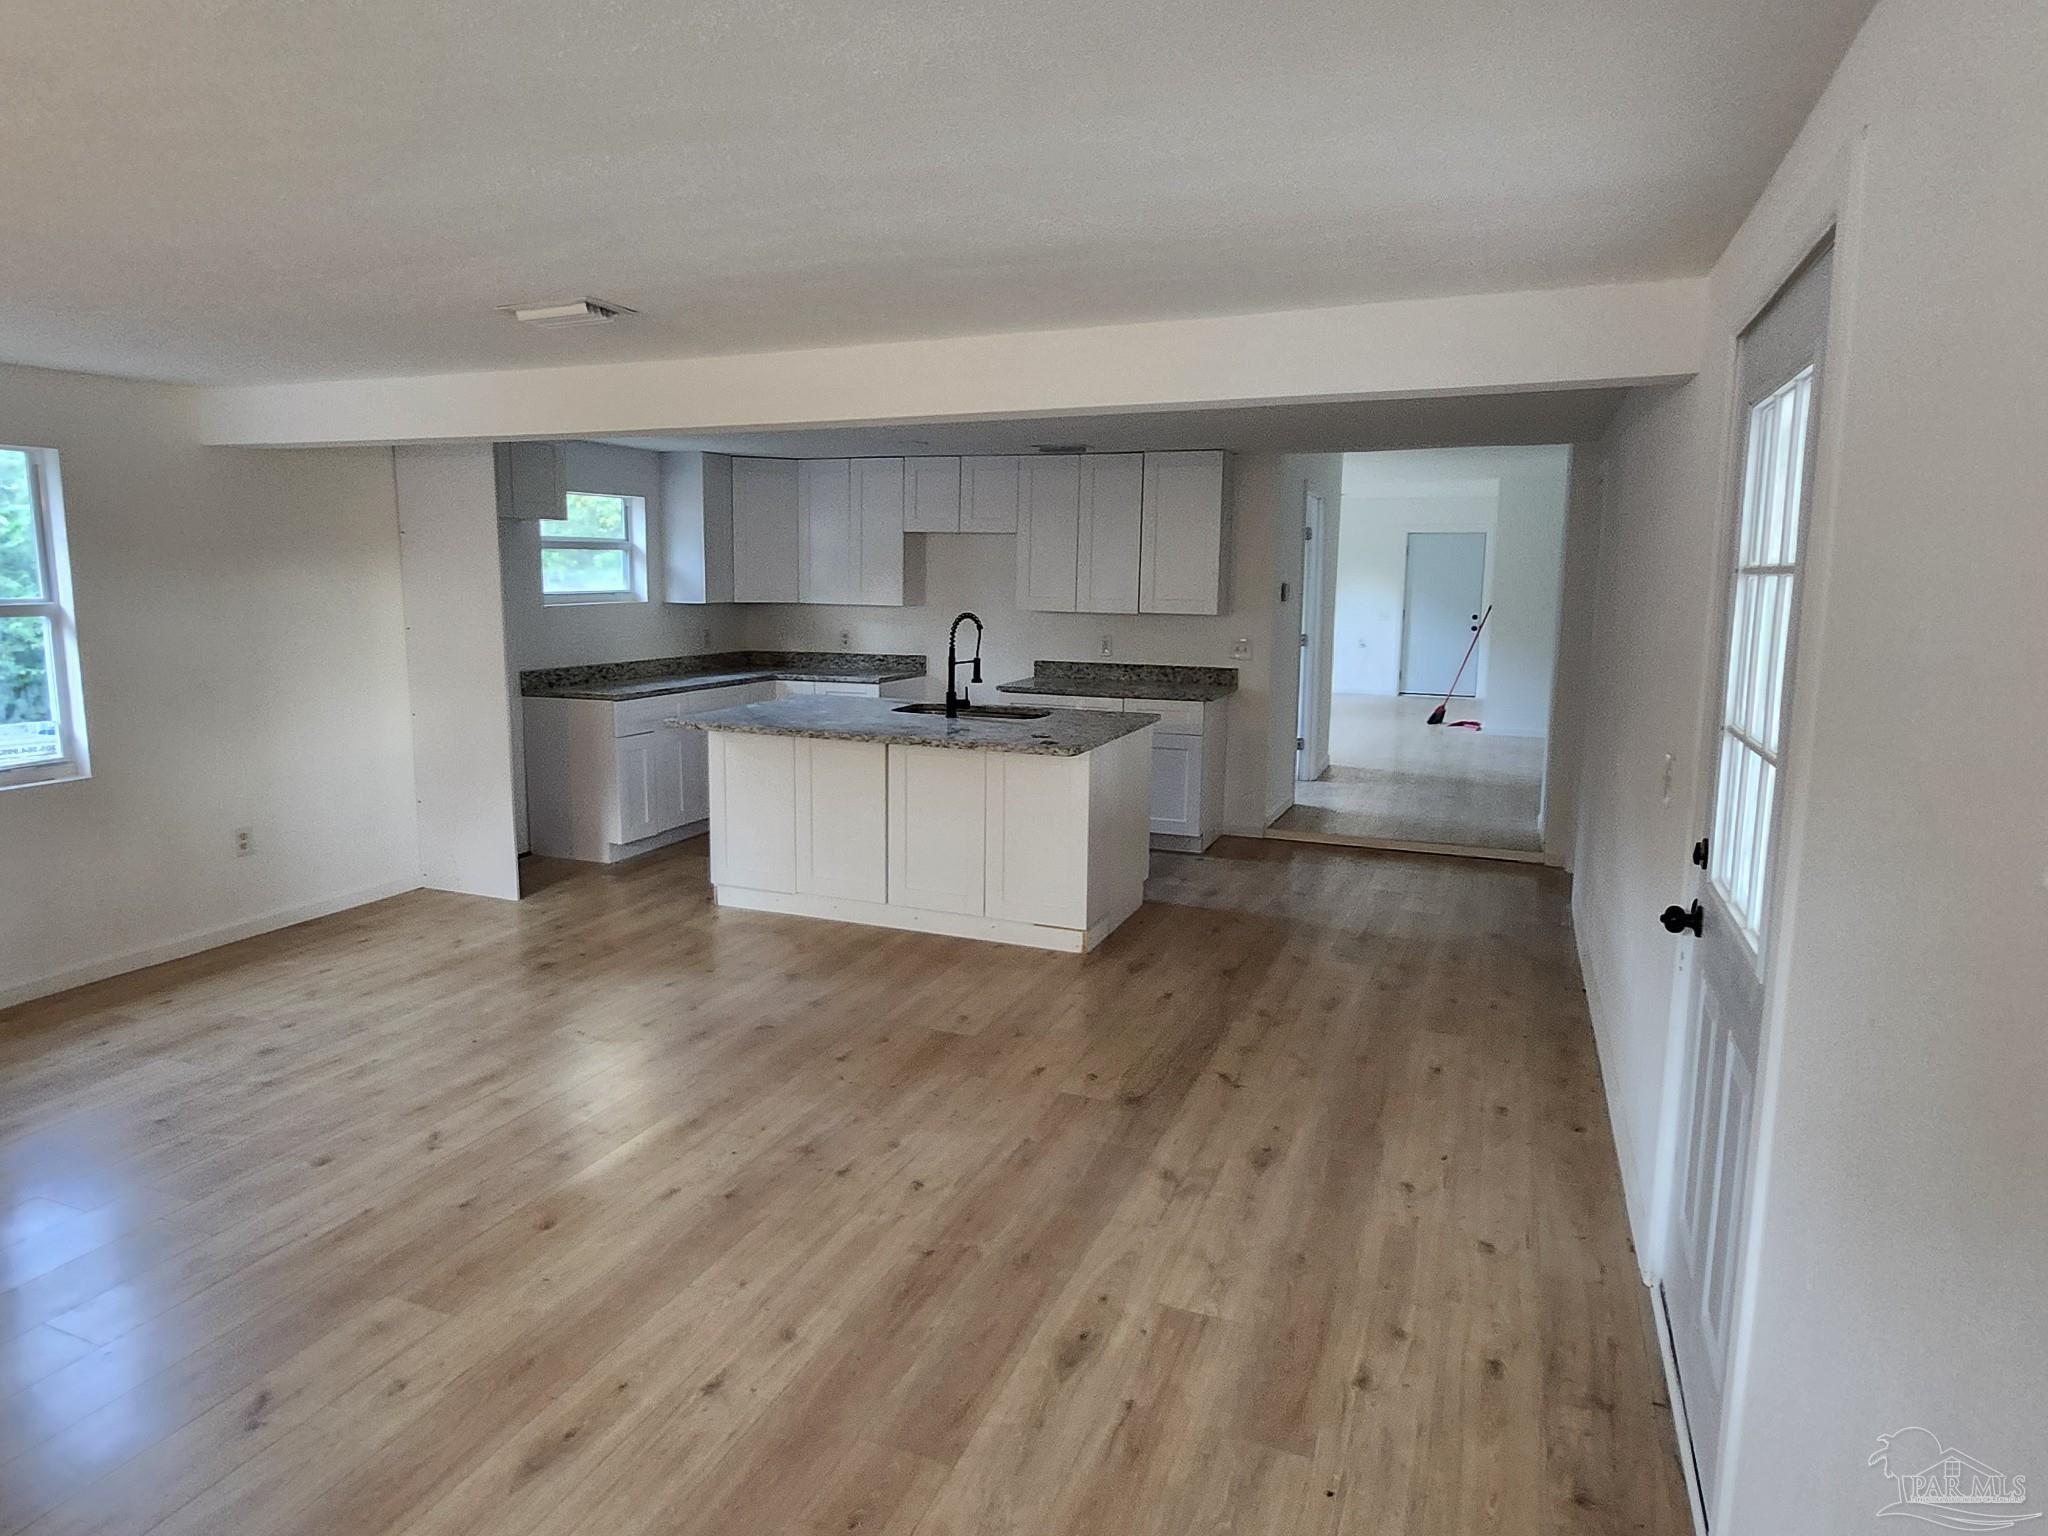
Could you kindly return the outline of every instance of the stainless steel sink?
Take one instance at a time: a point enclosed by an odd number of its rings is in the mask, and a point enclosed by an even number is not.
[[[960,718],[973,718],[1015,720],[1033,720],[1046,718],[1050,711],[1018,706],[984,705],[959,706],[955,714]],[[946,706],[942,703],[914,703],[898,706],[894,712],[942,716],[946,714]]]

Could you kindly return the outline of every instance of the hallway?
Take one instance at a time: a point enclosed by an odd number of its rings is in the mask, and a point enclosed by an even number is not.
[[[1546,743],[1542,737],[1499,735],[1424,724],[1437,698],[1336,694],[1331,699],[1330,766],[1316,781],[1295,784],[1295,804],[1274,823],[1268,835],[1294,839],[1451,846],[1538,854],[1543,849],[1540,822]],[[1472,699],[1452,699],[1447,717],[1450,721],[1484,713]]]

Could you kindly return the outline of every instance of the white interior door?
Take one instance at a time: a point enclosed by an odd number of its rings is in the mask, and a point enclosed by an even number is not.
[[[1729,1344],[1747,1203],[1776,850],[1786,759],[1785,725],[1793,664],[1829,297],[1831,256],[1824,251],[1795,278],[1742,338],[1741,373],[1744,406],[1736,531],[1729,559],[1721,695],[1713,741],[1713,791],[1698,898],[1689,912],[1674,907],[1664,915],[1667,928],[1697,936],[1686,1018],[1686,1085],[1662,1284],[1700,1487],[1710,1517],[1718,1469]]]
[[[1328,696],[1321,688],[1321,660],[1327,621],[1324,610],[1325,501],[1320,495],[1307,491],[1304,502],[1303,553],[1300,593],[1300,632],[1298,648],[1298,688],[1296,780],[1313,781],[1328,764],[1318,761],[1319,742],[1324,738]]]
[[[1486,534],[1474,532],[1444,533],[1411,532],[1407,538],[1401,690],[1404,694],[1442,695],[1451,690],[1481,620],[1485,578]],[[1456,697],[1470,697],[1476,694],[1476,665],[1467,665],[1455,686]]]

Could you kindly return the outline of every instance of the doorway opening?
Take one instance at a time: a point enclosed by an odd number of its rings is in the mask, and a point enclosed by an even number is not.
[[[1271,836],[1537,860],[1544,859],[1544,800],[1570,482],[1570,448],[1550,446],[1346,453],[1340,504],[1304,570],[1302,726],[1294,804],[1270,828]],[[1448,696],[1446,724],[1430,726],[1428,716]]]

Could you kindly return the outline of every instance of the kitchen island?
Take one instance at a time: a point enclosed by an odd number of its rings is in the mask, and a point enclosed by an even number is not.
[[[1029,708],[973,709],[949,720],[938,705],[905,707],[884,699],[818,696],[744,705],[694,716],[682,723],[709,736],[711,879],[718,904],[1075,952],[1092,949],[1141,905],[1149,858],[1152,715]]]

